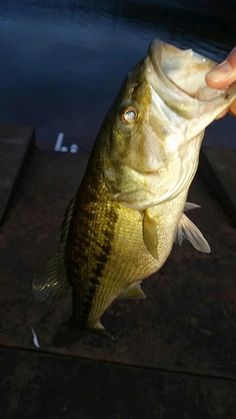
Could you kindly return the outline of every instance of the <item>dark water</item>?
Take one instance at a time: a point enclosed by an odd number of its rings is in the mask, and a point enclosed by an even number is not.
[[[153,38],[157,37],[182,47],[191,47],[197,51],[218,61],[222,60],[234,45],[235,28],[234,13],[230,8],[234,2],[229,0],[227,4],[216,0],[199,0],[195,2],[186,1],[182,7],[183,2],[171,0],[161,1],[100,1],[44,0],[37,1],[31,0],[0,0],[0,122],[31,124],[36,127],[37,142],[40,147],[51,148],[55,142],[58,131],[65,132],[65,141],[69,143],[75,142],[85,149],[91,148],[102,120],[122,81],[127,72],[146,52],[147,46]]]

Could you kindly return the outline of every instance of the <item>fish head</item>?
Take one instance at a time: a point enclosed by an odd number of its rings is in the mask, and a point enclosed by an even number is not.
[[[200,148],[205,128],[211,122],[232,103],[236,95],[235,85],[226,91],[213,89],[207,86],[205,80],[206,73],[216,66],[215,62],[189,50],[182,50],[174,46],[155,40],[150,46],[147,55],[128,75],[105,121],[105,134],[102,145],[104,177],[113,199],[140,210],[159,204],[176,196],[189,186],[197,169]]]

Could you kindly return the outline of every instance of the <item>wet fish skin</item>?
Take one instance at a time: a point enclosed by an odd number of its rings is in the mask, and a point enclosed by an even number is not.
[[[73,291],[73,317],[80,328],[88,327],[98,329],[103,328],[100,321],[101,315],[112,302],[134,284],[139,284],[144,278],[157,270],[164,262],[171,250],[175,232],[175,227],[170,216],[168,234],[163,229],[163,221],[167,228],[167,216],[162,217],[159,229],[160,242],[159,247],[159,261],[155,260],[150,254],[143,241],[143,213],[135,208],[131,208],[115,199],[111,188],[118,188],[114,191],[122,190],[123,184],[119,184],[119,176],[108,186],[105,172],[109,170],[110,160],[108,156],[111,154],[122,160],[127,152],[127,142],[132,141],[134,134],[140,143],[143,141],[141,131],[146,122],[144,118],[132,132],[121,124],[119,119],[120,109],[130,104],[132,95],[132,104],[140,102],[139,112],[145,114],[145,110],[150,103],[150,91],[149,86],[144,76],[143,63],[128,78],[123,86],[119,95],[105,121],[100,133],[83,180],[78,191],[66,251],[66,264]],[[162,208],[168,208],[167,212],[178,218],[182,212],[186,198],[184,193],[182,199],[178,198],[179,206],[166,204]],[[137,163],[141,171],[146,162],[141,162],[139,151]],[[169,240],[161,240],[165,237],[169,236]],[[129,197],[133,192],[129,189]],[[129,181],[125,186],[129,188]],[[139,193],[138,189],[134,195]]]
[[[33,281],[33,291],[37,298],[45,299],[54,297],[59,289],[66,291],[65,281],[58,278],[58,272],[66,272],[68,281],[73,290],[73,320],[80,329],[103,329],[100,319],[105,311],[116,298],[145,298],[141,286],[142,280],[160,269],[170,253],[175,239],[181,244],[184,238],[190,241],[197,250],[209,253],[210,249],[206,240],[184,213],[188,190],[197,168],[200,148],[205,127],[223,111],[236,96],[235,87],[223,92],[208,88],[205,83],[205,75],[216,63],[195,54],[190,50],[182,51],[172,46],[155,41],[151,45],[147,57],[130,72],[106,117],[95,144],[84,177],[73,202],[68,209],[62,229],[62,235],[57,256],[49,265],[48,269]],[[190,209],[195,207],[191,204],[185,208]],[[52,273],[54,264],[57,275]]]
[[[101,315],[112,302],[134,284],[138,287],[140,281],[161,267],[171,250],[175,235],[175,225],[173,225],[173,218],[179,218],[186,200],[186,191],[177,197],[174,203],[167,202],[156,212],[159,218],[158,229],[159,242],[158,246],[159,260],[154,259],[145,246],[143,239],[143,214],[135,209],[127,207],[113,200],[105,184],[103,174],[98,178],[98,172],[96,164],[92,167],[96,160],[91,163],[88,178],[82,183],[78,193],[66,250],[66,264],[68,268],[68,276],[72,284],[73,294],[73,316],[80,328],[102,328],[100,321]]]

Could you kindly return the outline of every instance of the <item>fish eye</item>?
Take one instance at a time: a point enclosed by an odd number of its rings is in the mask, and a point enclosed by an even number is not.
[[[138,116],[137,110],[133,106],[129,106],[122,109],[120,114],[120,118],[122,122],[123,123],[127,125],[131,124],[135,122]]]

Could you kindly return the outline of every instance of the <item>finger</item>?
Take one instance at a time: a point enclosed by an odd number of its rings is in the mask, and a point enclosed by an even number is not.
[[[217,66],[206,75],[206,81],[209,86],[215,88],[219,88],[219,89],[227,87],[235,81],[236,81],[236,46],[231,52],[227,58],[227,59]]]
[[[236,101],[234,101],[232,105],[230,107],[230,112],[234,115],[232,116],[236,116]]]

